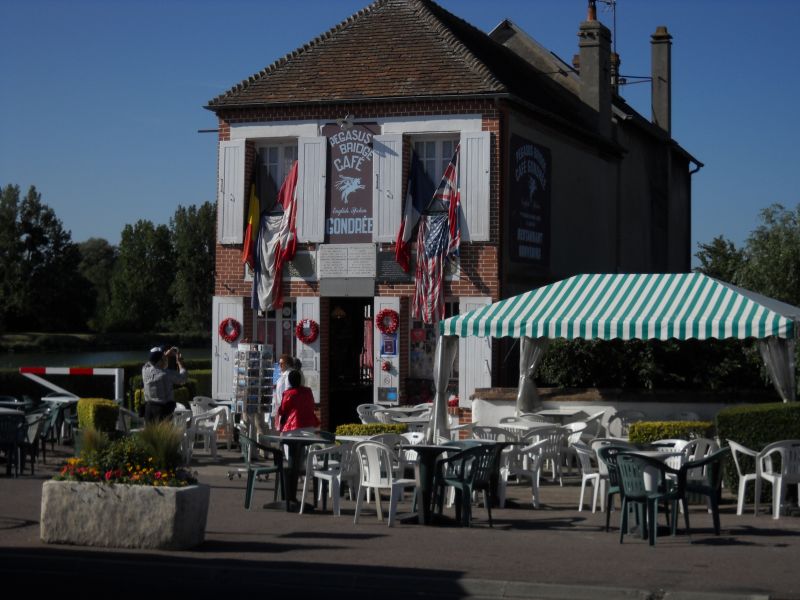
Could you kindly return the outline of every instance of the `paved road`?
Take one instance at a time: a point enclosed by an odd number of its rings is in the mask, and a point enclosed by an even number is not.
[[[237,591],[288,592],[304,597],[323,593],[332,597],[368,593],[383,598],[433,597],[438,598],[670,598],[675,599],[800,598],[800,517],[784,517],[776,521],[765,515],[737,517],[730,497],[723,509],[721,537],[713,536],[710,517],[701,505],[691,509],[693,535],[661,536],[653,549],[643,540],[628,536],[623,544],[618,542],[617,514],[612,515],[612,533],[603,532],[603,515],[576,511],[580,480],[568,479],[563,487],[542,482],[543,507],[537,510],[530,507],[524,485],[509,488],[515,506],[493,512],[496,527],[489,529],[484,508],[474,509],[475,526],[464,530],[450,522],[436,528],[404,523],[390,530],[368,511],[357,526],[352,523],[353,502],[343,501],[343,517],[335,518],[328,512],[297,515],[262,506],[272,498],[272,481],[261,484],[250,512],[243,509],[244,478],[229,480],[226,473],[238,463],[234,453],[221,450],[221,461],[213,462],[206,456],[195,456],[199,479],[213,488],[205,543],[190,551],[173,552],[96,549],[41,544],[37,534],[42,482],[53,473],[54,459],[32,476],[15,479],[0,477],[0,576],[3,582],[38,586],[89,585],[116,595],[141,595],[145,590],[194,592],[205,595]]]

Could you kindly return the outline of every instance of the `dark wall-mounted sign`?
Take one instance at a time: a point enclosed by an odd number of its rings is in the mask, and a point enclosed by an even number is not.
[[[372,163],[372,137],[380,131],[377,124],[366,124],[361,123],[353,125],[351,129],[343,129],[335,124],[324,125],[321,133],[328,139],[329,175],[328,179],[326,225],[327,243],[355,243],[372,241],[373,222],[372,207],[373,198]]]
[[[510,152],[512,170],[510,174],[509,197],[509,255],[511,262],[544,267],[549,264],[550,235],[551,174],[551,154],[550,149],[532,142],[516,134],[512,134]]]
[[[396,261],[395,255],[394,251],[388,251],[378,250],[376,257],[376,272],[375,277],[377,282],[382,283],[411,283],[413,276],[413,271],[406,273]]]

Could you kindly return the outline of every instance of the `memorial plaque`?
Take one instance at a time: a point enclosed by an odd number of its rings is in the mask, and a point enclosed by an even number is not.
[[[326,244],[319,247],[318,256],[319,278],[374,278],[376,270],[376,253],[374,244]]]
[[[293,260],[287,263],[286,268],[286,272],[290,278],[309,280],[316,280],[315,262],[313,252],[297,252]]]
[[[394,251],[378,251],[377,255],[376,274],[376,281],[383,283],[410,283],[412,279],[413,268],[407,274],[396,261]]]

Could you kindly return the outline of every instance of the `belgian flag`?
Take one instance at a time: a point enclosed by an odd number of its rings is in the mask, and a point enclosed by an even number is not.
[[[242,251],[242,262],[250,266],[251,270],[255,268],[255,246],[258,235],[258,231],[260,220],[260,215],[259,186],[258,184],[260,160],[257,152],[252,170],[247,223],[244,235],[244,241]]]

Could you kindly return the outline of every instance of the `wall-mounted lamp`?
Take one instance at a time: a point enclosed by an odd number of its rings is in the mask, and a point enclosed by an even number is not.
[[[348,113],[344,118],[337,119],[336,122],[341,129],[348,130],[352,129],[353,125],[354,125],[353,116]]]
[[[335,306],[331,314],[332,318],[339,320],[346,318],[346,313],[342,307],[337,305],[338,306]]]

